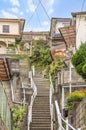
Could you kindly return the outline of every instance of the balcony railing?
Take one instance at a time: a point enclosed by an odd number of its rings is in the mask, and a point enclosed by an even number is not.
[[[0,48],[0,54],[18,54],[18,51],[16,50],[10,49]]]

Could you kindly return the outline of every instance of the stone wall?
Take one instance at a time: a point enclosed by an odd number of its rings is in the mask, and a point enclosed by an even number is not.
[[[76,128],[81,128],[81,130],[86,130],[86,98],[83,98],[85,99],[81,102],[76,110]]]

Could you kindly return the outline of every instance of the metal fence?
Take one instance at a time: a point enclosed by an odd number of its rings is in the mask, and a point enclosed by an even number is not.
[[[7,128],[7,130],[11,130],[11,112],[10,108],[6,94],[4,88],[3,84],[0,80],[0,116],[2,119],[4,123]]]
[[[58,72],[58,83],[61,84],[65,84],[70,83],[70,82],[74,84],[75,83],[85,83],[85,82],[79,74],[78,75],[74,68],[69,68],[71,69],[62,69],[62,70]]]

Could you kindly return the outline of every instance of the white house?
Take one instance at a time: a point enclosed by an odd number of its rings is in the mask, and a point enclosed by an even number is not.
[[[79,47],[81,44],[82,43],[86,42],[86,11],[84,12],[76,12],[72,13],[72,15],[76,22],[76,48],[80,48]]]

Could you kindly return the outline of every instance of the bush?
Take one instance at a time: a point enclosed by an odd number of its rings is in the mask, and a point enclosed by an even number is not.
[[[78,104],[81,100],[82,102],[82,100],[86,95],[86,91],[74,91],[76,92],[72,92],[68,97],[67,95],[66,107],[68,110],[73,109],[74,105],[74,104],[78,102]]]
[[[18,107],[13,109],[12,112],[13,110],[13,117],[14,127],[16,128],[20,127],[19,122],[22,122],[24,117],[26,113],[26,110],[24,106],[18,106]]]
[[[86,80],[86,43],[82,43],[80,47],[72,57],[71,61],[72,59],[72,64],[73,64],[78,74],[82,76],[82,78]]]

